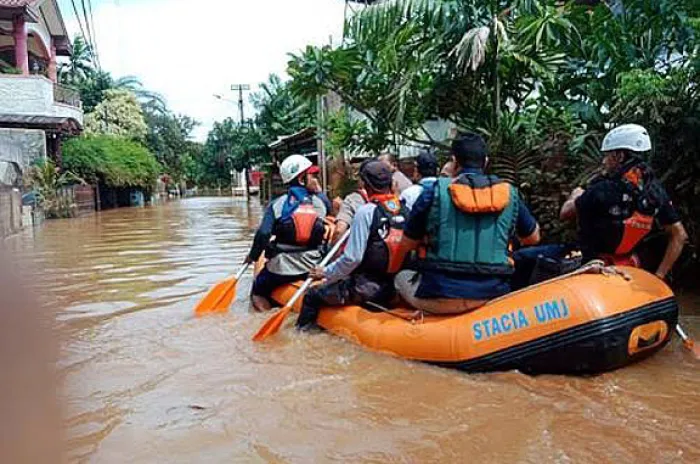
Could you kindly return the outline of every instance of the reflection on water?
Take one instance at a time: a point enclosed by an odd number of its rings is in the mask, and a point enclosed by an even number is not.
[[[676,343],[643,364],[593,378],[529,377],[514,372],[484,375],[470,375],[370,353],[327,334],[299,335],[288,329],[272,342],[255,346],[249,339],[266,316],[248,313],[249,273],[239,285],[238,300],[228,315],[194,320],[191,310],[207,287],[235,271],[247,251],[262,210],[254,200],[249,207],[243,199],[197,198],[153,208],[112,210],[90,218],[48,222],[39,230],[12,238],[7,243],[40,271],[35,282],[64,335],[61,369],[68,413],[67,426],[71,459],[80,462],[307,462],[320,461],[397,462],[700,462],[700,370]],[[696,315],[683,318],[689,330],[700,336],[700,320]],[[697,299],[687,299],[686,314],[699,306]]]

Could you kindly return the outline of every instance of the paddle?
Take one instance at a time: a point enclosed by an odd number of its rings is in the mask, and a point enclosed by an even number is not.
[[[292,310],[295,303],[306,291],[314,280],[312,278],[308,278],[287,303],[287,304],[267,320],[259,330],[253,337],[252,340],[257,342],[262,341],[278,332],[286,318]],[[325,267],[328,263],[336,254],[351,233],[348,229],[336,243],[318,266]]]
[[[223,313],[227,311],[236,295],[236,284],[251,263],[245,263],[234,277],[228,278],[217,283],[198,304],[195,309],[195,315],[200,316],[211,313]]]
[[[675,328],[677,333],[682,340],[684,347],[692,353],[696,359],[700,359],[700,345],[697,345],[694,340],[689,337],[684,331],[678,323]]]

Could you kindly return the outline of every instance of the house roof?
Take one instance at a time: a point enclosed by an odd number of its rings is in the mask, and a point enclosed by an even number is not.
[[[285,136],[277,137],[279,138],[267,146],[272,150],[283,148],[289,145],[303,143],[307,143],[311,141],[315,141],[316,131],[316,127],[307,127],[293,134]]]
[[[38,16],[34,10],[37,5],[45,0],[0,0],[0,20],[11,20],[17,16],[24,16],[27,21],[34,22],[38,22]]]
[[[29,6],[40,1],[41,0],[0,0],[0,7],[8,7],[17,8],[22,7]]]
[[[43,116],[22,115],[0,114],[0,127],[5,128],[14,128],[35,129],[50,130],[63,133],[74,134],[79,134],[82,130],[80,123],[75,119],[67,117]]]

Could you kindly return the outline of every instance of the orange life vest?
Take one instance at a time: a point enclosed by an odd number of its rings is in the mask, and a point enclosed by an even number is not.
[[[380,275],[392,275],[399,272],[403,263],[399,261],[400,251],[400,246],[403,236],[403,230],[406,219],[406,211],[397,196],[393,194],[377,194],[370,197],[370,201],[376,204],[374,215],[370,229],[366,251],[359,269],[361,272]]]

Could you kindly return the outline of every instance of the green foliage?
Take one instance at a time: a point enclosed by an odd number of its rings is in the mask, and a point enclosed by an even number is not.
[[[37,197],[37,203],[44,211],[47,218],[62,218],[71,217],[73,212],[74,206],[71,202],[69,197],[65,195],[61,195],[61,190],[68,185],[76,183],[81,183],[85,182],[70,171],[62,171],[58,169],[53,161],[47,159],[41,161],[30,167],[27,174],[30,187]]]
[[[102,182],[108,186],[119,187],[131,186],[149,188],[154,184],[162,168],[155,158],[143,145],[128,139],[112,136],[96,135],[71,139],[64,144],[63,151],[63,163],[66,168],[92,183]]]
[[[265,83],[260,83],[260,90],[250,97],[258,113],[255,119],[255,125],[267,140],[274,141],[277,137],[294,133],[304,128],[315,124],[315,100],[304,99],[296,96],[291,92],[288,83],[282,81],[279,76],[272,74]]]
[[[254,165],[269,159],[267,140],[264,135],[256,126],[248,125],[240,125],[230,118],[223,121],[215,123],[208,135],[200,161],[201,165],[201,182],[209,186],[230,185],[230,170],[240,171],[249,168]]]
[[[144,116],[148,129],[146,137],[146,145],[163,167],[166,173],[177,182],[181,180],[196,180],[196,173],[188,167],[198,156],[200,144],[191,141],[192,132],[198,123],[188,116],[180,115],[174,115],[170,113],[155,112],[147,111]]]
[[[111,89],[104,91],[104,100],[95,107],[94,111],[85,116],[85,130],[87,134],[113,135],[139,141],[144,140],[147,133],[147,128],[142,109],[133,93],[123,90]]]

